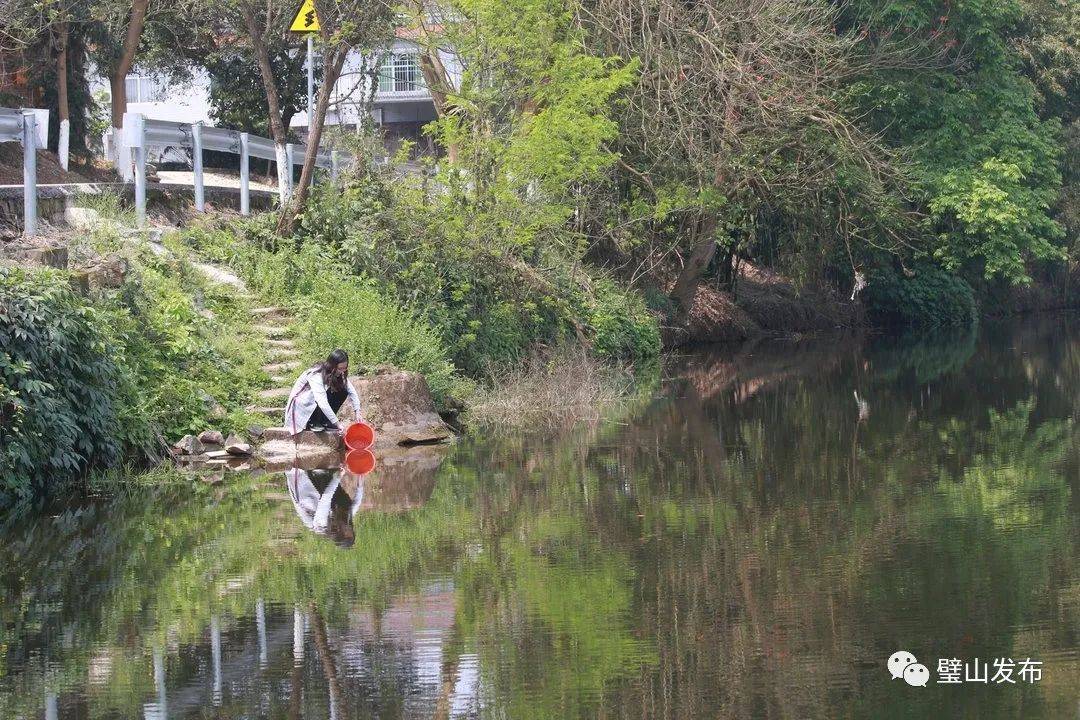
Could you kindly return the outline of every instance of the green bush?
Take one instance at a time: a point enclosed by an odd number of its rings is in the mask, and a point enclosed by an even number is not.
[[[98,305],[112,312],[108,330],[137,391],[136,404],[130,411],[145,419],[168,441],[206,428],[212,416],[213,424],[225,431],[244,429],[246,417],[242,409],[266,378],[261,369],[264,353],[252,330],[246,307],[229,288],[207,284],[188,263],[178,260],[167,261],[146,253],[131,265],[129,275],[118,292],[99,299]]]
[[[0,268],[0,505],[60,486],[93,470],[110,467],[123,459],[137,463],[159,456],[163,443],[212,425],[226,432],[244,428],[248,416],[243,409],[265,378],[262,353],[255,339],[246,307],[230,289],[207,285],[189,263],[158,258],[147,250],[127,248],[128,271],[122,286],[114,291],[94,291],[89,298],[72,292],[65,272]]]
[[[654,356],[660,351],[656,321],[646,313],[638,295],[619,289],[613,281],[592,282],[581,261],[581,240],[568,230],[519,230],[512,237],[499,235],[500,217],[496,208],[486,222],[478,210],[462,208],[405,180],[390,186],[386,177],[373,172],[342,189],[319,188],[305,213],[297,241],[321,246],[334,253],[355,274],[374,279],[384,295],[413,310],[439,332],[455,364],[471,375],[481,375],[491,366],[522,360],[536,345],[556,345],[583,330],[595,335],[591,339],[599,353],[628,360]]]
[[[915,266],[910,277],[890,266],[880,267],[868,273],[868,284],[860,296],[867,310],[869,320],[876,325],[933,326],[970,324],[976,318],[976,304],[973,290],[963,279],[948,273],[935,265],[926,263]]]
[[[70,290],[62,274],[55,272],[0,268],[0,471],[0,499],[5,505],[79,476],[93,466],[106,466],[116,461],[122,453],[121,437],[146,439],[145,431],[120,427],[125,391],[129,386],[115,358],[115,348],[105,340],[107,319]]]
[[[659,328],[655,317],[649,313],[642,298],[619,288],[614,282],[604,279],[595,284],[588,317],[592,332],[594,349],[599,355],[618,359],[637,360],[654,358],[659,354],[661,347]]]

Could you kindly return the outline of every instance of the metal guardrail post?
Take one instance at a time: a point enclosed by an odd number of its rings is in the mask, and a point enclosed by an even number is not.
[[[34,114],[26,111],[22,116],[22,142],[24,149],[24,186],[23,190],[24,206],[24,235],[28,237],[36,235],[38,218],[37,213],[36,148],[37,144],[36,121]]]
[[[242,215],[250,215],[250,203],[249,170],[250,161],[249,150],[249,134],[245,132],[239,133],[240,149],[240,207]]]
[[[57,152],[61,168],[66,171],[69,169],[70,120],[65,119],[60,121],[58,135],[58,148]]]
[[[202,150],[202,138],[203,122],[196,122],[192,127],[193,160],[194,182],[195,210],[199,212],[205,212],[205,203]]]
[[[294,185],[293,176],[295,157],[295,144],[289,142],[286,146],[286,189],[287,199],[291,199]]]

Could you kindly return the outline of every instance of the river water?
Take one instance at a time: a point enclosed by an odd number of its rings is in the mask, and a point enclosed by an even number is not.
[[[104,718],[1080,718],[1080,438],[1073,419],[1080,407],[1080,323],[1066,317],[1046,317],[945,335],[763,344],[723,353],[698,353],[671,364],[663,381],[611,421],[551,438],[521,437],[463,441],[452,448],[380,456],[377,470],[362,478],[334,471],[251,473],[124,491],[110,498],[54,505],[38,516],[0,523],[0,719]],[[928,673],[919,675],[891,676],[887,661],[897,650],[912,654]]]

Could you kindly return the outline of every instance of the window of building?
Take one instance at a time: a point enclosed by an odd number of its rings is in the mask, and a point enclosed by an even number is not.
[[[420,90],[424,88],[423,78],[419,66],[418,55],[409,53],[389,54],[383,60],[380,68],[379,83],[379,92],[404,92]]]
[[[138,103],[161,102],[165,100],[165,90],[162,84],[152,77],[143,75],[128,75],[125,80],[127,99],[128,103]]]

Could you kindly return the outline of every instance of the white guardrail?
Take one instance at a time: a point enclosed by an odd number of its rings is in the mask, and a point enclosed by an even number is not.
[[[277,161],[276,147],[271,139],[227,129],[148,119],[140,114],[127,113],[124,122],[124,143],[131,151],[135,174],[136,211],[140,225],[146,221],[146,151],[150,148],[182,148],[191,150],[194,168],[194,188],[196,209],[201,212],[205,210],[202,151],[211,150],[240,155],[240,174],[241,213],[250,214],[249,162],[251,157]],[[0,142],[19,142],[24,148],[23,172],[24,236],[35,236],[38,226],[38,196],[36,150],[47,147],[48,110],[0,108]],[[284,150],[284,163],[278,162],[279,187],[284,187],[286,198],[292,191],[292,167],[303,164],[307,148],[304,144],[287,144]],[[316,157],[316,167],[330,170],[331,178],[336,181],[340,166],[339,151],[320,150]]]
[[[233,130],[206,126],[202,123],[190,124],[149,119],[138,113],[126,113],[124,117],[124,145],[130,149],[134,166],[136,210],[138,222],[144,224],[146,216],[146,151],[150,148],[182,148],[191,150],[193,163],[195,206],[197,211],[204,212],[205,198],[202,152],[208,150],[240,155],[240,176],[241,214],[250,214],[249,166],[251,157],[279,161],[274,140]],[[286,197],[291,194],[293,185],[292,167],[303,164],[307,149],[307,145],[290,143],[285,146],[285,167],[277,163],[279,186],[285,188]],[[330,170],[332,180],[336,181],[340,165],[339,151],[320,150],[316,156],[316,167]]]
[[[24,234],[28,236],[36,235],[37,230],[37,203],[36,152],[37,148],[46,146],[43,135],[47,132],[48,122],[48,110],[0,108],[0,142],[20,142],[24,149],[24,178],[23,189],[24,211]]]

